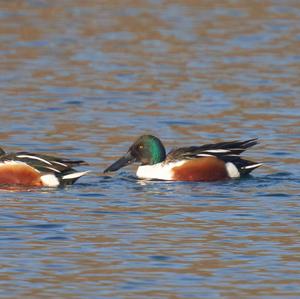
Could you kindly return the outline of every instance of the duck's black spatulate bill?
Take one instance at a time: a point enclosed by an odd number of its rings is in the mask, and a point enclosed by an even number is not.
[[[126,155],[122,157],[107,168],[104,171],[104,173],[117,171],[118,170],[121,168],[126,166],[135,162],[135,157],[134,157],[129,153],[126,154]]]

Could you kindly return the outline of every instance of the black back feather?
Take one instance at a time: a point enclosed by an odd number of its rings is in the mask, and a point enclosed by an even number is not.
[[[184,159],[192,159],[206,155],[210,155],[215,156],[220,158],[225,156],[232,155],[239,155],[247,149],[257,144],[257,138],[244,141],[237,141],[223,142],[212,144],[207,144],[200,146],[184,147],[172,150],[167,154],[166,161],[174,161]]]

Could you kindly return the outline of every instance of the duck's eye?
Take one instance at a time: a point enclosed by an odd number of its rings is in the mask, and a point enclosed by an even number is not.
[[[143,145],[139,145],[138,147],[139,149],[143,149],[145,147]]]

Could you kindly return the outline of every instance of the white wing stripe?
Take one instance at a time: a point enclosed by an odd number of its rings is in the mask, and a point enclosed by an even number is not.
[[[256,163],[258,164],[256,164],[249,165],[241,168],[245,169],[249,169],[258,167],[262,165],[262,163]]]
[[[85,171],[83,172],[77,172],[66,175],[63,176],[62,179],[65,180],[71,179],[78,178],[84,175],[89,172],[91,171]]]
[[[52,164],[55,164],[60,165],[64,167],[68,167],[69,166],[65,164],[57,161],[51,161]]]
[[[216,149],[212,150],[206,150],[203,152],[214,153],[226,153],[230,152],[230,150],[220,149]]]
[[[18,155],[15,157],[20,158],[26,158],[36,160],[38,160],[45,163],[49,165],[53,165],[48,161],[46,160],[36,156],[26,155]]]

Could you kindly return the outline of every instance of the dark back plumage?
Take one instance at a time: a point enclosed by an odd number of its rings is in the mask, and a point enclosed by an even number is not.
[[[6,154],[4,150],[0,147],[0,157]]]
[[[252,139],[244,141],[237,141],[223,142],[212,144],[207,144],[200,146],[184,147],[172,150],[168,154],[165,160],[169,162],[184,159],[195,159],[193,158],[208,156],[208,155],[215,156],[219,158],[221,157],[228,156],[239,155],[247,149],[257,144],[257,139]]]

